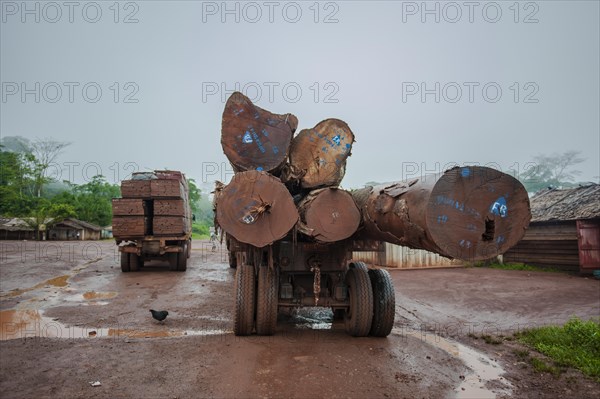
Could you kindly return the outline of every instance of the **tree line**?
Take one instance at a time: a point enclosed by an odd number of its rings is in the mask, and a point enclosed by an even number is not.
[[[0,217],[20,217],[37,232],[41,225],[57,223],[69,217],[74,218],[104,227],[112,224],[112,199],[121,196],[120,185],[109,183],[103,175],[97,175],[84,184],[77,184],[67,181],[58,182],[48,176],[48,169],[71,143],[58,141],[50,138],[38,139],[34,141],[18,136],[6,136],[0,143]],[[196,230],[202,234],[208,234],[208,226],[212,224],[212,207],[207,206],[208,200],[202,197],[201,193],[193,179],[189,179],[190,201],[193,213],[196,219]]]

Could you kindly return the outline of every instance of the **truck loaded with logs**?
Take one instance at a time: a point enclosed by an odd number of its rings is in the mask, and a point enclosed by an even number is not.
[[[178,171],[158,170],[153,172],[143,172],[133,173],[132,178],[121,182],[121,190],[122,198],[113,199],[112,205],[113,213],[113,234],[121,255],[121,268],[123,272],[138,271],[148,260],[157,259],[168,260],[172,271],[185,271],[187,267],[187,260],[190,256],[192,231],[191,224],[192,215],[189,200],[189,188],[184,174]]]
[[[352,250],[376,247],[379,241],[430,251],[447,257],[470,261],[489,259],[503,253],[521,239],[531,219],[527,192],[515,178],[490,168],[475,166],[456,167],[436,175],[349,191],[339,188],[355,138],[348,125],[339,119],[327,119],[294,135],[299,121],[293,114],[274,114],[255,105],[241,93],[235,92],[227,100],[222,120],[221,144],[236,173],[227,185],[217,182],[214,199],[215,225],[224,231],[231,266],[236,268],[235,286],[234,331],[236,335],[269,335],[274,334],[279,310],[309,306],[327,307],[344,318],[345,330],[351,335],[385,337],[392,331],[395,314],[395,292],[389,272],[352,261]]]

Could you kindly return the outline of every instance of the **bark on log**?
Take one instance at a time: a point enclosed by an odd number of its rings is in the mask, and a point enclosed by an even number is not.
[[[523,236],[531,218],[528,195],[522,184],[512,177],[491,168],[469,166],[454,168],[437,175],[432,175],[406,182],[400,182],[357,190],[352,194],[362,213],[363,228],[357,235],[362,238],[380,240],[417,249],[424,249],[447,257],[470,261],[486,260],[501,254],[517,243]]]
[[[345,174],[346,160],[351,154],[352,145],[354,141],[354,135],[347,124],[343,121],[336,119],[327,119],[317,124],[314,128],[302,130],[292,141],[290,149],[290,164],[284,173],[283,180],[287,182],[296,180],[300,181],[300,187],[304,189],[310,189],[322,187],[338,186]]]
[[[311,191],[298,205],[298,209],[300,216],[299,231],[319,242],[325,243],[334,242],[345,239],[353,235],[359,226],[361,217],[360,212],[351,195],[346,191],[334,188],[325,188]]]
[[[218,224],[221,228],[239,241],[259,248],[270,244],[286,235],[298,221],[298,214],[291,195],[279,179],[264,172],[254,171],[247,171],[235,174],[231,181],[220,193],[216,207],[216,216]]]
[[[225,106],[222,119],[221,143],[224,152],[235,171],[259,170],[277,174],[286,161],[291,140],[299,122],[293,114],[277,115],[255,106],[248,98],[239,92],[235,92],[229,98]]]

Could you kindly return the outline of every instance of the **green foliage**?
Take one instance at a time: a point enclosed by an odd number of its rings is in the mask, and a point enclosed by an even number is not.
[[[494,269],[507,270],[531,271],[536,272],[564,272],[558,268],[546,267],[540,267],[526,264],[522,263],[502,263],[504,264],[496,263],[491,263],[479,262],[474,264],[475,267],[485,267]]]
[[[198,211],[198,205],[201,198],[201,192],[198,188],[195,182],[195,180],[190,178],[189,180],[188,178],[189,194],[190,206],[194,215],[196,215]]]
[[[211,225],[204,223],[200,223],[194,222],[192,225],[192,238],[195,239],[205,239],[209,237],[210,235],[210,229]]]
[[[527,330],[518,334],[519,340],[529,345],[552,359],[558,367],[574,367],[591,376],[600,382],[600,319],[583,321],[578,318],[573,318],[562,326],[549,326]],[[537,361],[537,367],[544,368],[544,366]]]
[[[72,206],[75,210],[78,219],[82,220],[102,226],[110,225],[112,221],[112,198],[120,197],[120,189],[118,185],[108,183],[103,176],[94,176],[90,182],[82,185],[71,185],[71,191],[65,191],[57,195],[52,198],[53,202],[60,204],[67,204]]]
[[[47,195],[41,196],[43,186],[50,181],[44,177],[45,170],[43,165],[49,165],[57,154],[66,144],[48,139],[36,142],[38,150],[45,161],[37,160],[31,145],[27,140],[17,137],[13,137],[9,141],[7,136],[3,142],[8,142],[13,148],[20,148],[22,152],[8,151],[6,146],[0,147],[0,208],[2,216],[27,218],[28,222],[36,231],[50,219],[59,221],[67,217],[73,217],[102,226],[110,225],[112,218],[112,198],[120,196],[120,186],[110,184],[101,176],[96,176],[88,183],[81,185],[58,183],[52,183],[52,190],[48,190]],[[44,145],[50,146],[45,149]]]

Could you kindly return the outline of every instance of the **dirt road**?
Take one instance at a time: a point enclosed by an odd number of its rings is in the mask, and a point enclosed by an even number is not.
[[[57,242],[45,243],[0,241],[0,394],[1,398],[38,397],[155,397],[166,398],[211,397],[330,397],[392,398],[436,397],[556,397],[558,393],[590,397],[600,394],[600,385],[573,372],[560,378],[536,374],[515,359],[513,342],[489,346],[476,337],[483,335],[507,336],[523,327],[565,321],[574,314],[584,318],[600,315],[600,282],[561,274],[516,272],[475,269],[447,269],[392,272],[397,294],[397,313],[394,331],[387,339],[349,337],[328,312],[307,309],[281,318],[275,337],[235,337],[232,332],[231,309],[234,270],[229,268],[225,253],[211,251],[209,243],[196,241],[186,273],[170,272],[167,265],[156,261],[137,273],[121,273],[114,242]],[[169,310],[169,317],[162,325],[151,318],[148,309]],[[94,387],[89,383],[97,381],[102,385]]]

